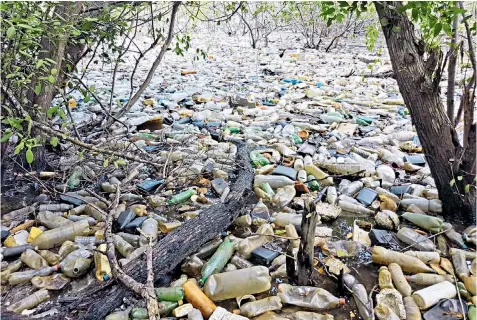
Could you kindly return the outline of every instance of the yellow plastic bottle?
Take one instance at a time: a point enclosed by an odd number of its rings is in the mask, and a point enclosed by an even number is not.
[[[98,246],[98,250],[94,253],[94,260],[96,268],[96,278],[100,281],[106,281],[112,278],[112,273],[108,258],[106,257],[107,244],[100,244],[102,245]]]
[[[84,236],[89,235],[90,231],[89,224],[86,220],[77,221],[65,226],[46,231],[37,236],[32,242],[32,246],[37,247],[40,249],[50,249],[54,247],[62,244],[68,240],[73,241],[76,236]]]

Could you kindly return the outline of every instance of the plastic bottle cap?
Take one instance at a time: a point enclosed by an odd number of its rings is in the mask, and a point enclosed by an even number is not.
[[[107,274],[106,273],[103,277],[104,280],[107,281],[110,279],[109,275]]]
[[[345,305],[346,301],[345,298],[340,298],[339,301],[339,305]]]

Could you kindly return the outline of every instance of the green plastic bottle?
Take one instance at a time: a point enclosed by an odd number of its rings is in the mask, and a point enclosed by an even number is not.
[[[174,309],[179,306],[177,302],[163,301],[158,304],[160,316],[164,316],[168,314]],[[131,319],[136,320],[142,320],[149,319],[148,312],[146,308],[133,308],[130,313]]]
[[[239,128],[235,127],[231,127],[227,129],[231,132],[229,133],[239,133],[241,132]]]
[[[473,305],[471,305],[468,310],[468,314],[469,320],[477,320],[477,308]]]
[[[83,175],[83,169],[77,165],[67,181],[67,186],[72,189],[73,189],[79,185],[81,181],[81,179]]]
[[[171,198],[168,202],[169,205],[173,205],[181,203],[186,201],[196,194],[196,192],[194,189],[190,189],[188,190],[183,192],[176,195]]]
[[[252,164],[253,167],[261,167],[270,164],[270,161],[265,157],[257,151],[253,151],[250,153],[250,157]]]
[[[318,182],[314,176],[312,175],[308,175],[307,179],[308,183],[308,186],[311,191],[315,191],[320,189],[320,186]]]
[[[220,272],[223,269],[234,253],[235,249],[234,244],[227,237],[218,248],[212,257],[207,262],[202,268],[201,273],[202,276],[200,280],[201,284],[204,284],[208,277],[213,274]]]
[[[303,140],[296,134],[292,134],[292,137],[295,144],[299,144],[303,143]]]
[[[155,288],[155,291],[157,298],[158,301],[171,301],[175,302],[183,299],[184,297],[184,289],[181,287],[161,287],[159,288]]]
[[[373,119],[366,117],[359,116],[355,118],[356,124],[360,125],[365,126],[371,125],[373,123]]]

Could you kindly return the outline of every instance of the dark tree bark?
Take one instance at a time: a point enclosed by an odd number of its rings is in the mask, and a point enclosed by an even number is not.
[[[449,50],[448,80],[447,87],[447,114],[452,124],[454,120],[455,104],[455,98],[454,100],[455,92],[455,82],[456,68],[458,52],[457,48],[458,32],[458,24],[460,18],[456,17],[453,22],[453,31],[454,33],[451,42]]]
[[[304,286],[312,284],[311,281],[313,270],[314,246],[315,232],[318,216],[316,210],[315,202],[310,202],[306,204],[306,209],[303,213],[301,224],[302,235],[297,256],[297,281],[298,285]]]
[[[471,124],[464,136],[464,147],[460,144],[457,133],[447,115],[439,94],[439,82],[440,78],[438,70],[441,52],[428,52],[427,61],[425,57],[424,44],[416,39],[414,32],[414,26],[405,14],[399,13],[396,9],[403,5],[399,2],[374,2],[380,20],[387,19],[388,24],[382,27],[397,82],[405,103],[409,109],[412,119],[426,155],[426,159],[429,165],[443,204],[443,214],[469,221],[475,221],[476,203],[476,197],[475,188],[470,188],[469,192],[464,193],[465,185],[472,184],[475,176],[475,165],[476,153],[475,124]],[[456,184],[452,187],[450,181],[455,179]],[[462,180],[458,180],[457,176],[462,176]]]

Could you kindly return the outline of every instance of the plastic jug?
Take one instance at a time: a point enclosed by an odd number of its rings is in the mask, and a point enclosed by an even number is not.
[[[82,221],[74,222],[66,226],[45,231],[36,237],[32,242],[32,246],[37,247],[40,249],[50,249],[54,247],[63,243],[68,240],[73,241],[76,236],[84,236],[89,235],[90,231],[89,223],[83,219]]]
[[[214,301],[219,301],[249,294],[259,293],[270,289],[271,285],[271,278],[267,267],[261,266],[254,266],[254,267],[237,270],[213,275],[208,278],[205,284],[204,289],[205,294]]]
[[[320,288],[305,286],[295,286],[281,283],[278,287],[278,295],[283,303],[285,303],[300,306],[306,308],[317,310],[324,310],[334,308],[345,303],[344,299],[339,299],[324,289]]]
[[[401,267],[403,271],[411,273],[428,272],[433,272],[433,269],[429,267],[420,260],[416,258],[410,256],[403,253],[392,251],[380,246],[374,246],[372,250],[372,261],[376,263],[387,265],[391,263],[396,263]]]

